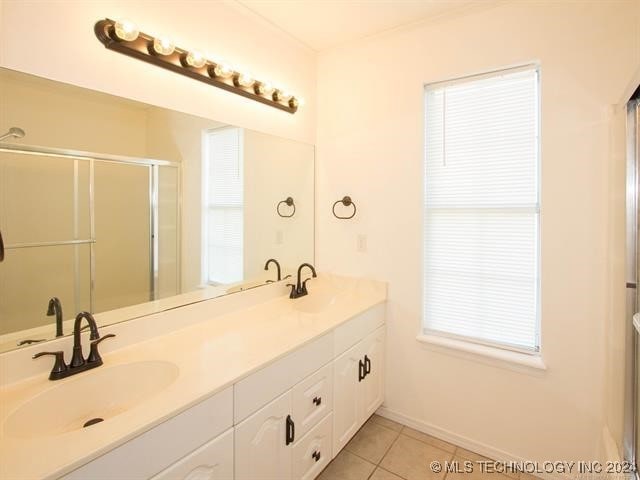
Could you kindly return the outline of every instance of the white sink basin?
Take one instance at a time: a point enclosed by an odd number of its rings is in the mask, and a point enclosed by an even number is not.
[[[156,395],[175,381],[179,372],[178,367],[172,363],[164,361],[143,361],[107,367],[103,366],[61,381],[56,385],[24,403],[8,417],[3,426],[4,433],[8,436],[27,438],[57,435],[82,429],[86,422],[96,419],[108,420]]]
[[[309,292],[306,296],[292,300],[294,309],[306,313],[321,313],[335,303],[338,292],[332,289],[324,288],[312,291],[310,286],[309,288]]]

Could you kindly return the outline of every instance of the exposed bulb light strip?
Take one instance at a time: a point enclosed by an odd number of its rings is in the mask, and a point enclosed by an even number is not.
[[[294,114],[302,103],[302,99],[289,94],[283,89],[273,87],[269,82],[258,80],[245,72],[239,72],[225,64],[213,62],[196,50],[186,50],[178,47],[167,37],[162,36],[154,37],[139,31],[136,25],[126,20],[118,21],[106,19],[96,22],[94,29],[95,35],[106,48],[138,59],[226,90]]]

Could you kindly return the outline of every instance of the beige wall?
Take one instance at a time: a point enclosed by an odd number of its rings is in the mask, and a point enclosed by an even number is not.
[[[608,322],[616,320],[609,301],[619,302],[621,284],[611,284],[610,241],[619,241],[620,227],[613,218],[624,208],[621,198],[621,165],[611,166],[610,109],[620,98],[640,60],[640,2],[631,0],[602,2],[507,2],[491,9],[471,11],[466,15],[405,28],[320,54],[318,69],[318,243],[320,268],[338,273],[368,275],[389,281],[386,408],[435,432],[485,447],[497,454],[537,460],[595,459],[601,454],[605,387],[619,387],[620,381],[605,381],[605,334]],[[548,369],[543,372],[520,371],[435,349],[415,341],[421,327],[422,269],[423,84],[535,61],[540,61],[542,104],[542,351]],[[333,220],[328,205],[348,193],[358,205],[358,216],[351,222]],[[367,253],[356,252],[356,236],[367,235]]]
[[[163,107],[310,143],[314,142],[316,114],[315,107],[316,55],[260,18],[250,15],[239,4],[232,2],[201,2],[197,0],[133,1],[124,0],[60,1],[30,0],[3,0],[0,4],[0,65],[13,69],[133,99]],[[283,86],[305,98],[308,102],[295,116],[176,74],[107,50],[94,36],[93,27],[96,21],[106,17],[125,18],[136,22],[146,33],[170,35],[179,46],[197,48],[222,58],[239,68],[245,68],[255,76]]]

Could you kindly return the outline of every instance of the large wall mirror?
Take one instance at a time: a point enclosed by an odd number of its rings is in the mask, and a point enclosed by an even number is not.
[[[300,263],[314,261],[314,146],[5,69],[0,69],[0,227],[5,255],[0,264],[0,352],[71,333],[73,319],[79,311],[91,311],[101,326],[274,282],[293,274]]]

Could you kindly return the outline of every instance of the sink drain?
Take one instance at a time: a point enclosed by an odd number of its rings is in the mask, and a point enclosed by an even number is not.
[[[91,419],[84,423],[83,428],[89,427],[90,426],[101,422],[105,420],[102,418],[96,417],[98,418],[95,418]]]

